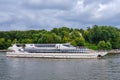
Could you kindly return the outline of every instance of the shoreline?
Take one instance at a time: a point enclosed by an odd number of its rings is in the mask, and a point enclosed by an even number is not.
[[[0,52],[7,52],[7,50],[0,50]]]

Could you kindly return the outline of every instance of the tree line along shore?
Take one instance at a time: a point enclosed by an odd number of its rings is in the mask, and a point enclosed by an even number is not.
[[[104,50],[119,49],[120,47],[120,29],[112,26],[101,26],[95,25],[91,27],[87,27],[87,29],[78,29],[70,28],[66,27],[54,28],[51,30],[50,31],[46,30],[35,30],[19,31],[0,31],[0,50],[6,50],[10,45],[15,43],[22,44],[27,44],[32,43],[36,44],[45,43],[70,43],[74,46],[84,46],[91,49],[96,50]]]

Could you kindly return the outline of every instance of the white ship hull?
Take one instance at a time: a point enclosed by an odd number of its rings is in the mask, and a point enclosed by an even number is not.
[[[103,52],[93,53],[30,53],[22,52],[24,53],[20,52],[7,52],[6,56],[11,57],[15,57],[28,58],[47,58],[60,59],[76,59],[89,58],[98,58],[103,56],[107,54],[107,52]]]
[[[87,58],[96,58],[101,57],[107,54],[107,52],[102,52],[90,51],[89,49],[83,48],[78,48],[74,47],[69,44],[26,44],[25,47],[20,47],[15,44],[14,45],[8,48],[8,50],[9,50],[11,51],[7,52],[6,56],[11,57],[22,57],[31,58],[29,57],[34,58],[54,58],[52,59],[56,58],[61,59],[61,58],[68,59],[72,59]]]

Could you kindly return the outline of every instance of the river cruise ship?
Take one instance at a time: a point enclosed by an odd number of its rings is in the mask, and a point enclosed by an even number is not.
[[[97,58],[105,56],[108,53],[106,52],[102,52],[94,51],[84,47],[75,47],[70,44],[66,43],[67,44],[27,44],[23,45],[19,44],[14,44],[10,47],[8,49],[7,56],[10,57],[31,57],[35,58],[33,57],[38,58],[54,58],[63,59],[61,58],[69,59],[74,58],[72,59],[87,58]]]

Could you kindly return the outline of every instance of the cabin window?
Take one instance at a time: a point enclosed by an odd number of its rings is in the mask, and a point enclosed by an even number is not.
[[[35,44],[36,47],[55,47],[55,44]]]
[[[68,45],[64,44],[63,46],[70,47],[72,47],[72,45]]]
[[[29,45],[32,46],[33,46],[33,44]]]
[[[25,47],[25,45],[23,44],[18,44],[15,46],[20,47]]]

